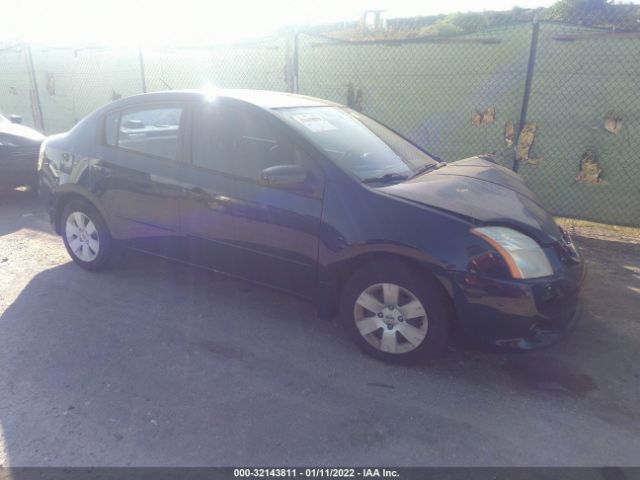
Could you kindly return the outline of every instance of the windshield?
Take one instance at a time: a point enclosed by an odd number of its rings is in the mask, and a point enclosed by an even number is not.
[[[379,180],[402,181],[429,165],[436,165],[438,162],[403,138],[377,122],[359,113],[347,108],[335,107],[306,107],[275,110],[277,114],[296,130],[321,149],[339,166],[364,181]]]

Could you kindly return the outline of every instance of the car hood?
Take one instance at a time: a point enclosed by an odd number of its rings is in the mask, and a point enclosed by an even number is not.
[[[21,140],[20,144],[31,143],[36,143],[41,141],[45,138],[43,134],[31,128],[24,125],[2,122],[4,123],[0,123],[0,135],[9,136],[16,140]]]
[[[510,225],[537,239],[541,243],[547,244],[560,240],[561,234],[553,218],[539,204],[534,194],[523,182],[518,175],[508,169],[477,157],[449,163],[443,167],[404,182],[381,188],[379,190],[393,196],[474,219],[483,223]]]

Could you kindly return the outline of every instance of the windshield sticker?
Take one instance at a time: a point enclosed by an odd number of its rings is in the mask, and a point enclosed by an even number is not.
[[[315,133],[327,131],[336,130],[337,128],[327,120],[317,115],[309,114],[301,114],[297,115],[293,115],[293,118],[304,126],[311,131]]]

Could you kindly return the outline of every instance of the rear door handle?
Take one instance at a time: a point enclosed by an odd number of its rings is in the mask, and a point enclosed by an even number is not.
[[[196,199],[196,201],[205,201],[208,197],[209,196],[205,190],[199,187],[195,187],[190,189],[190,194],[191,192],[192,197]]]

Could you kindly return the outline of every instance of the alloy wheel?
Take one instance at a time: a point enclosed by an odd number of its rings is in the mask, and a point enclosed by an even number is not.
[[[354,318],[357,329],[362,336],[371,346],[385,353],[396,354],[408,353],[421,345],[426,337],[428,329],[428,321],[426,311],[420,300],[408,289],[393,283],[379,283],[368,287],[357,298],[354,307]]]
[[[74,211],[68,215],[65,227],[65,236],[70,249],[79,259],[85,262],[92,262],[97,256],[100,249],[100,241],[97,229],[90,217],[84,213],[79,211]]]

